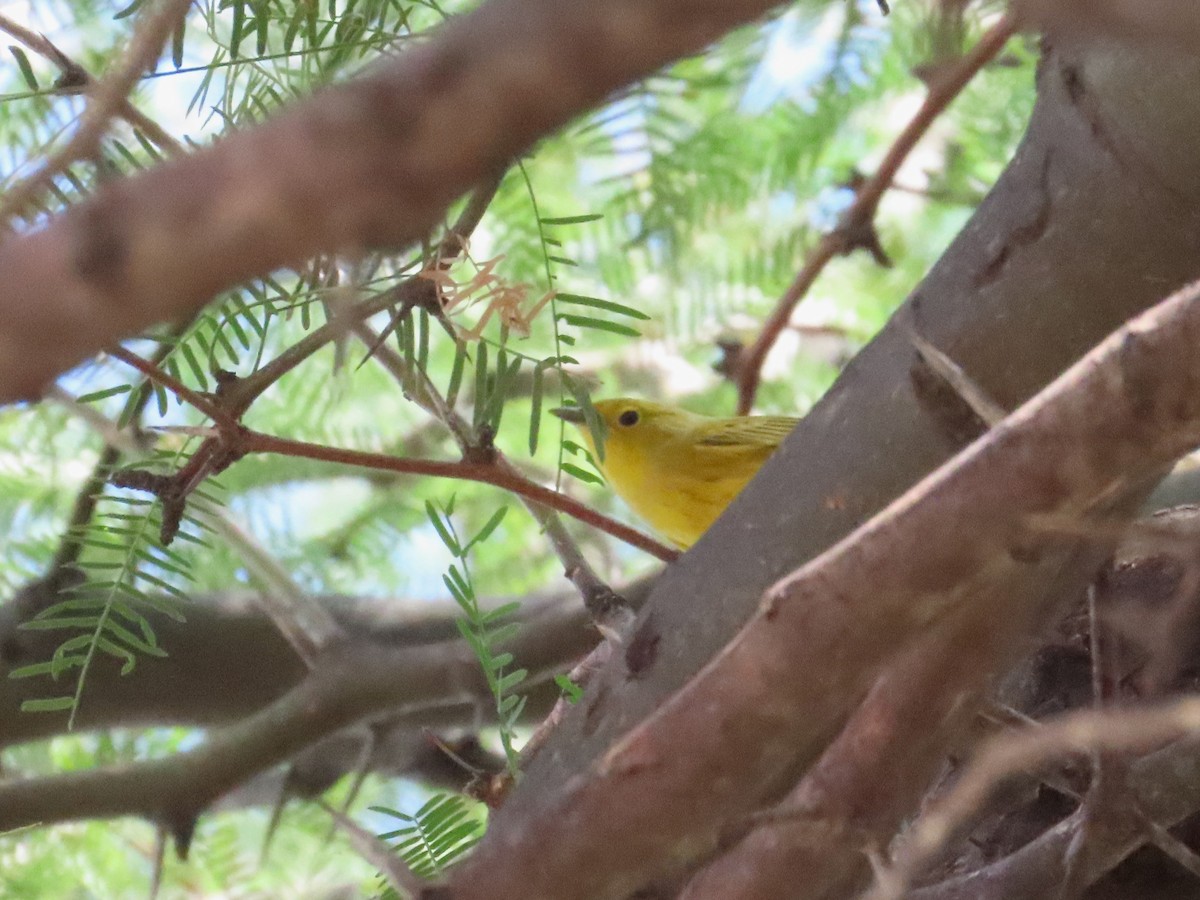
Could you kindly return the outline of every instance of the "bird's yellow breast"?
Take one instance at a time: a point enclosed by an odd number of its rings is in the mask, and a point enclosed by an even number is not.
[[[651,443],[623,440],[620,434],[611,435],[605,446],[605,458],[600,467],[613,488],[639,516],[665,537],[682,548],[691,546],[745,486],[773,451],[775,446],[708,446],[700,443],[690,430]]]
[[[631,398],[615,398],[595,402],[590,426],[586,412],[574,407],[551,412],[578,427],[613,490],[648,524],[682,549],[691,546],[739,493],[797,423],[796,418],[773,416],[711,418],[667,405]],[[598,452],[598,440],[603,444],[603,453]]]

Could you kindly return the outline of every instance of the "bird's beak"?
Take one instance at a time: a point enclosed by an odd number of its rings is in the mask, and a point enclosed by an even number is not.
[[[564,421],[581,426],[585,424],[585,418],[582,408],[576,407],[565,407],[548,410],[551,414]]]

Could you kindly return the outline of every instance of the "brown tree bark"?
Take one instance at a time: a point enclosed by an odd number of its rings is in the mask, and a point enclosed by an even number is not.
[[[1009,409],[1027,398],[1123,321],[1200,274],[1200,174],[1191,154],[1200,136],[1200,69],[1194,60],[1164,51],[1097,41],[1073,43],[1063,39],[1049,50],[1040,70],[1038,104],[1021,149],[968,226],[882,332],[860,355],[718,524],[658,582],[626,654],[608,667],[531,767],[524,782],[495,820],[479,859],[512,848],[524,824],[549,817],[568,786],[621,735],[658,708],[732,639],[772,583],[841,538],[975,436],[975,424],[954,397],[922,373],[909,335],[915,331],[957,361],[990,396]],[[1035,567],[1003,587],[1013,595],[1065,595],[1083,586],[1096,561],[1084,555],[1060,566]],[[864,628],[872,628],[871,597],[854,597]],[[699,862],[685,857],[663,862],[664,869]],[[841,697],[846,716],[857,698]],[[563,827],[587,828],[588,822],[570,822]],[[820,667],[807,660],[809,676]],[[703,841],[692,853],[709,852]]]

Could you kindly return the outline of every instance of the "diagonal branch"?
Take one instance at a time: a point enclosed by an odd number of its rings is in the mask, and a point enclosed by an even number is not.
[[[1081,517],[1132,493],[1200,441],[1200,360],[1193,351],[1200,334],[1200,283],[1195,283],[1123,327],[1010,417],[844,540],[767,591],[758,612],[714,660],[663,705],[552,796],[536,797],[536,815],[529,815],[530,801],[506,806],[484,842],[454,880],[456,900],[553,897],[558,885],[573,883],[581,895],[629,891],[713,851],[731,823],[741,821],[812,765],[889,662],[910,642],[960,616],[1004,634],[1004,640],[976,655],[974,669],[953,681],[960,691],[971,692],[1018,653],[1023,639],[1042,624],[1061,594],[1017,590],[1032,570],[1068,573],[1078,548],[1036,536],[1024,523],[1037,512]],[[586,828],[563,829],[562,822],[588,823]],[[864,609],[869,609],[872,628],[863,628]],[[627,655],[627,679],[638,675]],[[651,639],[648,626],[632,642]],[[553,859],[542,851],[553,840]]]
[[[961,92],[982,67],[995,57],[1015,32],[1015,22],[1009,17],[1002,17],[957,64],[942,73],[930,86],[923,103],[894,142],[875,173],[857,185],[854,201],[844,212],[836,228],[821,238],[767,320],[754,344],[741,356],[734,367],[738,390],[738,413],[747,415],[753,406],[767,355],[785,329],[795,308],[811,288],[830,261],[859,247],[877,247],[873,221],[880,200],[891,186],[900,167],[937,118]]]
[[[8,189],[0,202],[0,222],[6,222],[27,212],[29,206],[52,178],[76,161],[94,153],[113,116],[121,114],[128,108],[128,96],[139,78],[158,59],[164,45],[183,20],[191,5],[191,0],[162,0],[156,7],[144,11],[123,57],[103,79],[88,88],[89,99],[76,130],[68,141],[50,155],[39,169],[23,181]]]

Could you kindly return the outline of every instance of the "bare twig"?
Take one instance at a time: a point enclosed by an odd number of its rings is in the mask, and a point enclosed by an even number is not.
[[[897,900],[924,868],[927,860],[938,852],[1007,779],[1076,754],[1146,752],[1158,745],[1200,732],[1200,698],[1187,697],[1156,708],[1087,710],[1070,713],[1035,730],[1002,735],[983,748],[953,789],[942,801],[926,811],[902,839],[893,863],[882,875],[868,896],[869,900]]]
[[[426,884],[405,864],[402,858],[375,835],[363,828],[343,812],[318,799],[317,803],[331,818],[337,828],[346,834],[352,845],[360,856],[378,869],[388,882],[401,896],[420,898]]]
[[[336,641],[345,639],[345,634],[332,616],[311,593],[298,586],[288,572],[251,536],[224,514],[211,514],[205,517],[208,522],[245,564],[248,571],[261,587],[260,599],[264,609],[299,656],[311,668],[316,664],[321,651]]]
[[[329,447],[244,430],[238,440],[238,453],[262,452],[277,453],[305,458],[402,473],[454,478],[494,485],[547,507],[562,512],[607,533],[664,561],[672,561],[678,556],[677,552],[644,534],[604,515],[567,496],[532,482],[511,469],[491,462],[422,460],[393,457],[361,451]]]
[[[149,378],[174,392],[181,401],[185,401],[210,418],[220,426],[230,430],[235,430],[239,427],[235,418],[225,409],[213,402],[207,397],[187,387],[156,364],[142,358],[120,346],[116,346],[108,350],[109,355],[127,364]]]
[[[1005,16],[992,26],[975,47],[955,65],[942,73],[930,86],[922,105],[893,143],[876,172],[857,186],[854,201],[843,213],[837,226],[814,246],[801,269],[776,306],[753,345],[741,356],[736,367],[739,414],[747,414],[753,406],[761,376],[762,366],[779,336],[786,328],[792,312],[831,260],[860,247],[877,247],[878,240],[874,233],[873,220],[879,203],[905,160],[936,119],[985,64],[994,58],[1015,32],[1016,25],[1011,17]]]

